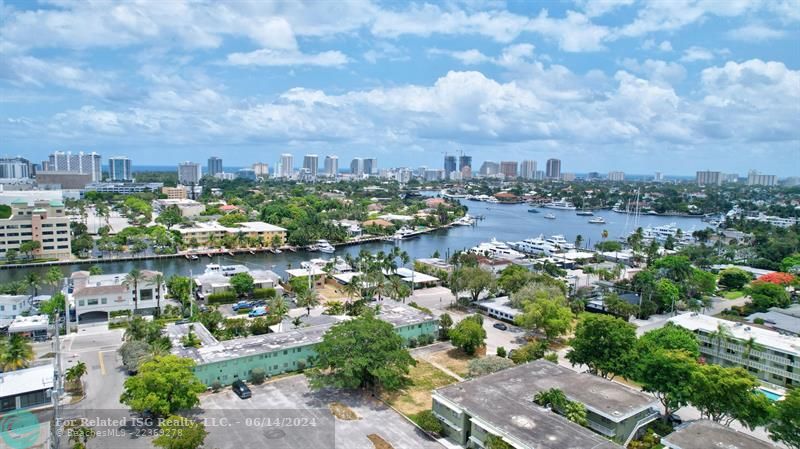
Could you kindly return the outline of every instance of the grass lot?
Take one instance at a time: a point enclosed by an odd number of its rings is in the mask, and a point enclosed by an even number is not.
[[[394,447],[377,434],[371,434],[366,437],[372,442],[375,449],[394,449]]]
[[[430,354],[427,358],[429,360],[445,367],[454,373],[464,378],[468,377],[469,372],[468,367],[468,362],[479,356],[469,356],[461,350],[457,348]]]
[[[389,393],[385,392],[380,395],[383,399],[406,416],[410,416],[425,410],[430,410],[432,405],[431,390],[448,385],[456,382],[456,379],[448,375],[427,362],[419,359],[416,366],[411,369],[409,374],[412,384],[404,389],[399,391]]]
[[[723,297],[730,300],[739,298],[743,296],[744,296],[744,292],[739,290],[730,290],[732,291],[728,291],[724,292]]]
[[[347,421],[360,419],[360,417],[351,409],[345,405],[337,402],[333,402],[328,405],[331,412],[335,417],[341,420]]]

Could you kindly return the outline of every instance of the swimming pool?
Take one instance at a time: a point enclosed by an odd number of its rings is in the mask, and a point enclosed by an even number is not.
[[[758,388],[757,391],[767,397],[769,400],[774,401],[779,401],[783,396],[770,390],[769,390],[762,388]]]

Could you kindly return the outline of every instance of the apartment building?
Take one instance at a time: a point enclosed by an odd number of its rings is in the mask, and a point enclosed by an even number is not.
[[[800,338],[780,334],[776,332],[742,323],[732,322],[696,313],[686,313],[672,318],[668,320],[695,333],[700,344],[700,351],[707,363],[713,363],[725,366],[739,366],[746,369],[764,383],[777,385],[783,387],[795,387],[800,385]]]
[[[579,373],[544,360],[537,360],[488,375],[438,389],[433,392],[433,413],[443,423],[446,437],[454,444],[467,448],[484,448],[490,435],[495,435],[515,449],[564,448],[583,449],[605,449],[620,448],[628,443],[642,427],[658,418],[658,401],[646,394],[623,385],[586,373]],[[548,409],[539,406],[533,400],[536,394],[553,388],[561,390],[569,400],[582,403],[587,409],[588,429],[572,422]]]
[[[161,187],[161,193],[167,196],[167,199],[184,199],[188,198],[188,194],[187,189],[183,186],[179,186],[175,187]]]
[[[11,217],[4,219],[0,219],[0,257],[6,257],[7,251],[11,249],[19,250],[22,243],[30,241],[37,241],[41,244],[39,248],[32,252],[32,256],[38,258],[69,258],[71,254],[70,220],[65,214],[64,205],[61,201],[35,201],[32,206],[26,200],[17,200],[11,203],[12,212]]]
[[[200,216],[205,210],[205,205],[196,201],[188,199],[158,199],[151,202],[155,211],[160,212],[170,207],[174,206],[178,208],[181,214],[181,216],[190,218]]]
[[[133,311],[149,312],[159,307],[163,308],[165,304],[164,297],[166,290],[165,284],[158,285],[155,280],[156,276],[163,273],[149,270],[141,270],[141,278],[136,283],[127,281],[127,273],[92,275],[87,271],[73,272],[69,279],[69,286],[67,298],[71,308],[75,310],[76,325],[85,320],[108,320],[110,313],[124,310]]]
[[[330,323],[223,341],[218,341],[199,323],[167,326],[167,333],[173,343],[173,354],[194,360],[196,364],[192,369],[199,379],[208,386],[217,381],[224,385],[232,384],[237,379],[247,380],[253,369],[262,368],[268,375],[273,376],[293,371],[310,366],[316,353],[315,348],[329,329],[336,324]],[[381,304],[380,310],[376,317],[393,325],[397,333],[407,341],[425,335],[434,338],[438,333],[438,320],[434,317],[404,304],[386,299]],[[181,343],[181,338],[189,332],[191,326],[192,331],[201,341],[200,348],[186,348]],[[335,323],[349,318],[343,317],[331,317]]]
[[[195,241],[197,245],[202,246],[208,244],[209,241],[218,240],[229,234],[239,235],[240,233],[248,237],[255,238],[259,238],[266,245],[270,245],[274,236],[278,236],[282,246],[285,241],[286,235],[286,229],[263,222],[246,222],[238,223],[237,227],[225,227],[216,222],[208,223],[197,223],[192,227],[176,229],[181,235],[184,242]]]

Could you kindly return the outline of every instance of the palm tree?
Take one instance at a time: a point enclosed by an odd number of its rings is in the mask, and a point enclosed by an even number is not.
[[[756,342],[756,340],[752,336],[743,343],[744,350],[742,356],[745,360],[749,360],[750,355],[753,350],[758,351],[763,351],[764,347]]]
[[[33,296],[38,296],[38,289],[41,287],[42,281],[41,277],[36,273],[29,273],[26,277],[25,281],[28,287],[33,290]]]
[[[44,282],[48,285],[52,287],[54,292],[57,292],[60,285],[64,277],[64,275],[60,269],[56,267],[51,267],[47,272],[45,276]]]
[[[311,308],[317,307],[320,303],[320,299],[316,291],[312,289],[308,289],[302,291],[298,293],[297,298],[297,305],[301,307],[305,307],[307,310],[307,316],[310,316],[310,312]]]
[[[370,283],[374,291],[373,295],[378,295],[378,301],[382,301],[384,295],[385,295],[389,292],[387,281],[387,277],[380,271],[376,271],[371,275]]]
[[[65,375],[65,379],[67,382],[80,384],[81,379],[87,372],[87,366],[83,361],[79,361],[78,363],[71,367],[67,369]]]
[[[404,304],[406,298],[411,295],[410,288],[405,284],[401,278],[397,276],[394,276],[389,279],[389,284],[388,288],[390,296],[397,300],[401,300]]]
[[[583,239],[582,235],[578,234],[575,239],[575,241],[574,243],[576,248],[579,249],[580,249]]]
[[[722,349],[721,346],[723,341],[727,341],[732,338],[732,334],[728,326],[721,323],[719,323],[716,331],[712,332],[708,335],[709,341],[716,342],[717,346],[716,351],[718,357]]]
[[[156,288],[157,309],[156,316],[159,316],[161,311],[160,302],[161,298],[162,286],[164,286],[166,282],[165,276],[161,273],[157,273],[157,274],[153,276],[152,281]]]
[[[129,288],[133,287],[133,292],[132,290],[134,305],[134,312],[138,311],[138,286],[140,281],[143,280],[143,275],[140,269],[134,268],[127,274],[122,284]]]
[[[607,239],[609,234],[608,230],[606,230],[604,229],[601,234],[601,236],[603,240]]]
[[[34,352],[29,341],[19,334],[13,334],[0,346],[4,349],[0,354],[0,369],[5,372],[12,371],[28,367],[30,362],[34,357]]]

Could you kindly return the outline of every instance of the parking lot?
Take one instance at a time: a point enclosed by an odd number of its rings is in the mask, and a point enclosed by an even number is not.
[[[250,386],[253,398],[242,400],[228,388],[220,392],[204,395],[201,399],[202,412],[197,418],[205,418],[209,432],[205,446],[221,449],[237,449],[254,447],[320,449],[374,449],[373,443],[368,439],[368,435],[377,435],[397,449],[443,449],[441,445],[420,431],[400,415],[366,393],[331,390],[311,391],[304,376],[295,376],[258,386]],[[333,402],[344,404],[359,417],[354,420],[341,420],[332,416],[328,407]],[[211,423],[220,423],[222,418],[232,427],[215,429]]]

